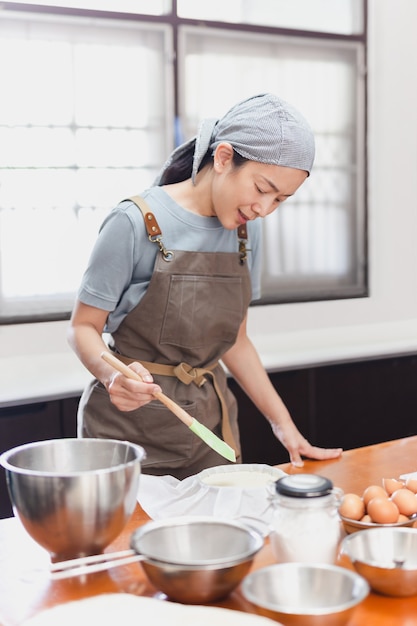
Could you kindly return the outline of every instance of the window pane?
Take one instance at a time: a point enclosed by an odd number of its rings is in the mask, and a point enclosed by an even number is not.
[[[75,149],[73,133],[67,128],[25,128],[16,126],[9,128],[0,128],[0,143],[5,149],[0,155],[0,167],[8,167],[13,168],[24,167],[71,166],[75,159]]]
[[[168,14],[171,10],[172,0],[80,0],[44,0],[38,4],[45,6],[54,6],[84,9],[98,11],[106,11],[138,14],[159,15]],[[33,4],[33,0],[16,0],[15,3],[20,4]]]
[[[156,72],[161,71],[161,56],[155,49],[156,41],[152,42],[142,34],[141,39],[144,45],[140,45],[139,35],[133,45],[125,45],[121,42],[116,45],[105,42],[99,44],[91,43],[74,46],[74,89],[77,96],[75,103],[75,120],[78,125],[99,126],[146,127],[150,124],[156,124],[160,121],[161,103],[143,97],[144,85],[151,85]],[[150,92],[156,96],[154,88]],[[92,76],[94,79],[92,87]]]
[[[225,2],[221,0],[177,0],[178,13],[181,17],[238,23],[245,23],[291,29],[336,33],[348,35],[362,33],[364,28],[363,19],[363,0],[229,0]]]
[[[61,169],[49,168],[30,169],[20,168],[21,169],[0,170],[0,219],[4,209],[13,209],[16,213],[16,220],[22,220],[22,227],[26,228],[24,214],[19,218],[20,212],[31,208],[54,207],[59,206],[64,210],[72,210],[76,203],[77,192],[76,191],[75,170],[66,168]],[[0,269],[4,272],[1,257],[0,259]],[[3,225],[2,230],[3,235],[6,227]],[[36,228],[34,234],[38,233]]]
[[[185,138],[195,134],[200,117],[222,116],[237,100],[270,90],[295,105],[310,122],[316,137],[316,159],[312,175],[293,197],[263,222],[265,242],[264,251],[262,297],[264,301],[286,301],[303,298],[312,292],[317,297],[364,293],[363,267],[364,243],[363,237],[364,195],[363,171],[359,169],[360,157],[364,150],[363,141],[357,138],[364,110],[360,47],[356,44],[320,42],[307,39],[282,38],[274,36],[233,34],[225,37],[222,31],[184,27],[181,31],[181,68],[184,74],[182,83],[190,86],[185,92],[181,108]]]
[[[166,104],[172,92],[168,75],[171,69],[170,35],[167,27],[95,20],[49,18],[45,21],[35,16],[29,21],[27,15],[14,18],[3,12],[0,16],[0,58],[13,59],[13,63],[0,63],[0,82],[8,97],[0,110],[0,317],[51,311],[69,311],[99,227],[105,215],[116,203],[148,186],[172,147],[173,123]]]

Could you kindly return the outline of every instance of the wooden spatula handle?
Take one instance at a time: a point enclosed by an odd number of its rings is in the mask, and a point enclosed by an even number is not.
[[[156,398],[168,408],[185,424],[190,427],[193,422],[194,418],[190,415],[176,403],[162,392],[154,394]],[[110,352],[103,351],[100,357],[115,369],[127,377],[136,380],[142,381],[140,375],[135,372]]]

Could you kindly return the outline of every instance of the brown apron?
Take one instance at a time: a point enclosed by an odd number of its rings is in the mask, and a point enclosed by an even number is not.
[[[245,262],[245,248],[240,239],[240,253],[167,251],[161,243],[161,237],[154,238],[148,237],[160,246],[161,254],[157,255],[153,273],[146,293],[140,302],[124,319],[112,336],[111,348],[126,362],[139,361],[147,367],[164,392],[194,417],[234,447],[240,461],[240,449],[236,400],[228,387],[226,373],[218,361],[227,350],[233,346],[240,326],[246,314],[251,297],[250,275]],[[181,479],[208,467],[228,462],[203,442],[164,406],[156,400],[134,411],[120,412],[110,401],[107,391],[99,381],[93,381],[81,397],[78,415],[80,436],[129,440],[143,446],[146,452],[143,468],[143,472],[158,475],[169,474]],[[135,197],[131,199],[140,207],[146,220],[152,220],[154,232],[160,233],[158,224],[142,199]]]

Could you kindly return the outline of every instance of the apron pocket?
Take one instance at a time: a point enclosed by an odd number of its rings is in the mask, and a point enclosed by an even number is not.
[[[160,342],[190,349],[210,346],[217,342],[235,343],[236,335],[245,314],[242,297],[243,288],[241,277],[212,277],[183,275],[171,275],[166,309],[162,326]]]
[[[142,463],[144,468],[158,467],[179,468],[192,458],[196,445],[196,437],[191,430],[166,408],[158,403],[151,402],[142,408],[127,414],[132,423],[136,441],[146,450],[146,457]],[[187,407],[182,407],[189,412],[195,412],[195,404],[187,404]]]

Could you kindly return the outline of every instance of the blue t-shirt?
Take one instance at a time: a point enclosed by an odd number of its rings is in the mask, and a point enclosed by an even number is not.
[[[79,301],[110,312],[105,330],[110,333],[116,330],[124,318],[139,302],[145,293],[152,275],[156,256],[159,252],[158,245],[149,241],[145,228],[143,216],[139,208],[130,199],[122,202],[109,213],[102,225],[78,292]],[[237,230],[224,229],[217,217],[205,217],[192,213],[179,205],[160,187],[152,187],[141,194],[154,214],[162,232],[162,241],[167,249],[189,251],[216,252],[238,252]],[[261,223],[258,219],[248,223],[248,266],[251,275],[253,300],[260,298],[261,244]]]

